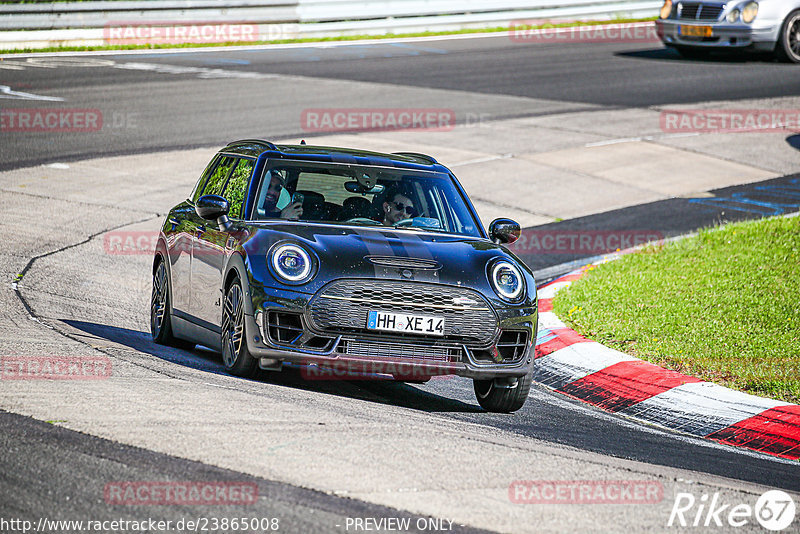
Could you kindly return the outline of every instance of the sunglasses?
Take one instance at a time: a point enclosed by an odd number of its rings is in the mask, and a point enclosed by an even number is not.
[[[391,202],[398,211],[404,211],[409,215],[413,216],[416,212],[415,208],[413,206],[407,205],[402,204],[404,203],[398,202]]]

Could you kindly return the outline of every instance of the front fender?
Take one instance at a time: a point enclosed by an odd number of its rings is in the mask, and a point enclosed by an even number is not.
[[[250,316],[254,315],[254,309],[252,295],[253,279],[250,271],[246,266],[242,251],[237,250],[230,255],[227,260],[222,279],[222,285],[220,289],[223,295],[225,295],[230,284],[234,278],[238,277],[242,286],[244,297],[245,314]]]

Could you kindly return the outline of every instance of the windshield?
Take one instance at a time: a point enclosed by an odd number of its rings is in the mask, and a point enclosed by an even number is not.
[[[478,223],[469,211],[449,175],[441,173],[390,168],[303,162],[275,161],[268,165],[260,179],[252,219],[259,220],[279,218],[290,220],[310,221],[352,225],[380,226],[459,234],[480,238]]]

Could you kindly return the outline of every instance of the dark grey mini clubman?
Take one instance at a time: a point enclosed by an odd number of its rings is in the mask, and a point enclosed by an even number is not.
[[[302,145],[276,145],[260,139],[231,142],[213,158],[187,199],[171,209],[160,232],[153,265],[151,328],[155,342],[176,345],[199,344],[221,351],[227,371],[245,377],[260,369],[279,371],[284,364],[298,365],[307,376],[370,377],[421,383],[439,374],[471,377],[479,404],[488,411],[513,412],[524,404],[531,385],[537,324],[536,285],[531,271],[503,246],[519,237],[519,224],[505,218],[492,221],[487,234],[466,194],[452,172],[429,156],[413,153],[385,154],[348,149]]]

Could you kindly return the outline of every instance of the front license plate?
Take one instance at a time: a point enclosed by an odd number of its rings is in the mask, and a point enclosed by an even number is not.
[[[712,37],[712,27],[710,26],[679,25],[679,34],[683,36],[700,37]]]
[[[444,318],[440,317],[416,315],[375,311],[368,311],[367,328],[371,330],[375,330],[444,336]]]

